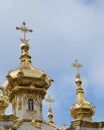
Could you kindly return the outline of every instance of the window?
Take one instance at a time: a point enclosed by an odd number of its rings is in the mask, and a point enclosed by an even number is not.
[[[28,110],[34,110],[34,103],[33,99],[29,99],[28,102]]]

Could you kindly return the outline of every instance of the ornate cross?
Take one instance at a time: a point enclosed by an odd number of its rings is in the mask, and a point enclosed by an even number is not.
[[[78,60],[75,60],[75,63],[72,64],[73,67],[76,67],[76,71],[78,75],[79,73],[79,71],[78,71],[81,66],[82,68],[82,65],[78,63]]]
[[[44,100],[47,101],[49,104],[49,108],[51,108],[52,101],[53,102],[55,101],[49,96]]]
[[[24,35],[24,39],[26,39],[26,33],[29,32],[33,32],[32,29],[28,29],[26,26],[26,24],[27,23],[23,22],[21,27],[16,27],[17,30],[21,30],[22,31]]]

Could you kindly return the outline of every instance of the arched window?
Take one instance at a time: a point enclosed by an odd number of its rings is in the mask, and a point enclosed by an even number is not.
[[[34,110],[34,103],[33,99],[29,99],[28,102],[28,110]]]

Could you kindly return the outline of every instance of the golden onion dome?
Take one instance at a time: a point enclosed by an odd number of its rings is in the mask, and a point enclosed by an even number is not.
[[[20,42],[22,42],[20,46],[21,47],[21,51],[20,62],[19,67],[17,69],[13,70],[8,73],[6,81],[4,82],[2,86],[3,90],[3,92],[9,96],[10,100],[12,99],[15,94],[15,93],[23,91],[37,91],[38,93],[40,92],[43,96],[42,95],[43,99],[45,94],[46,94],[46,90],[48,89],[51,84],[52,80],[53,81],[48,75],[44,73],[45,72],[32,66],[31,60],[31,56],[30,56],[28,51],[29,49],[29,47],[28,40],[26,40],[25,35],[26,32],[32,32],[32,30],[26,28],[25,25],[27,24],[23,23],[23,26],[21,28],[17,27],[16,29],[21,30],[24,32],[24,38],[20,40],[22,41]]]

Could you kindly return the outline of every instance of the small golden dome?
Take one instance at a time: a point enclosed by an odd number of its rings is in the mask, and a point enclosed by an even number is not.
[[[92,117],[95,111],[95,107],[91,104],[93,103],[87,102],[84,98],[83,100],[78,102],[74,103],[70,109],[69,108],[70,114],[74,119],[78,119],[83,120],[92,121]]]

